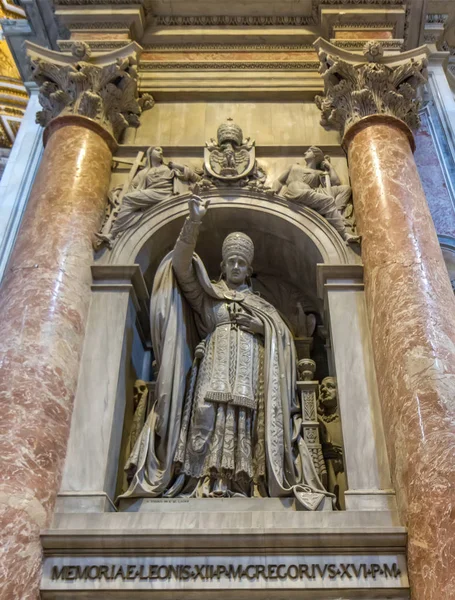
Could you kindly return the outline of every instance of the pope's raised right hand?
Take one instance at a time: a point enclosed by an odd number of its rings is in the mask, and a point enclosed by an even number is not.
[[[193,195],[188,202],[190,217],[191,221],[196,222],[196,223],[201,222],[207,211],[211,200],[202,200],[198,195]]]

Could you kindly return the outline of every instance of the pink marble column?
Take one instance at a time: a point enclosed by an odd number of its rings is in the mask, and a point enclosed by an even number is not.
[[[412,133],[403,122],[393,117],[374,115],[363,119],[349,129],[345,137],[358,227],[362,237],[362,256],[365,268],[365,287],[371,325],[375,361],[392,472],[400,509],[409,533],[408,558],[413,600],[430,600],[455,598],[455,302],[433,224],[412,153],[413,142]]]
[[[0,562],[1,600],[24,600],[38,597],[41,560],[40,530],[49,524],[59,486],[68,437],[72,405],[75,392],[90,296],[91,277],[90,266],[93,260],[92,239],[100,224],[109,184],[112,153],[116,141],[102,127],[84,117],[66,116],[52,120],[45,133],[46,147],[9,266],[0,293],[0,371],[1,427],[0,455],[2,459],[0,502],[0,527],[4,552]]]

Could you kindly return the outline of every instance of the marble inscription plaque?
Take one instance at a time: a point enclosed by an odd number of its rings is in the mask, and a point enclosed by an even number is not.
[[[218,556],[204,557],[200,556],[146,557],[50,557],[45,560],[42,590],[62,590],[75,587],[79,590],[147,590],[247,588],[251,587],[273,589],[287,588],[300,589],[375,588],[408,588],[404,557],[384,554],[365,556],[360,555],[250,556],[246,557],[232,556]]]

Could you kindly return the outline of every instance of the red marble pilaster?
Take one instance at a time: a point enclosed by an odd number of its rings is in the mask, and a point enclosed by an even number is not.
[[[94,122],[78,116],[57,118],[48,126],[46,147],[0,294],[0,373],[1,429],[0,454],[2,458],[0,497],[0,527],[4,552],[0,562],[1,600],[26,600],[38,597],[41,562],[40,529],[48,526],[59,485],[69,432],[70,419],[89,304],[91,279],[90,266],[93,260],[92,238],[100,223],[110,178],[113,138]]]
[[[357,220],[362,239],[362,256],[365,268],[365,286],[373,343],[373,348],[392,472],[400,509],[409,531],[408,558],[413,600],[434,600],[455,598],[455,301],[412,152],[412,134],[404,123],[395,118],[376,115],[362,120],[351,128],[345,137]]]

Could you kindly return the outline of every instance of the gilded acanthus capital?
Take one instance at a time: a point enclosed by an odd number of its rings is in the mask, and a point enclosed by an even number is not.
[[[427,67],[429,50],[425,46],[395,56],[384,56],[380,44],[370,43],[365,46],[364,56],[342,50],[320,38],[314,44],[318,52],[320,63],[320,72],[324,81],[324,96],[316,96],[315,101],[322,114],[321,125],[326,128],[338,130],[343,137],[351,126],[365,117],[372,115],[388,115],[399,119],[415,130],[420,126],[418,88],[428,80]]]
[[[138,97],[137,73],[136,66],[141,47],[133,42],[122,48],[102,55],[91,56],[89,49],[82,43],[76,46],[72,56],[49,50],[29,42],[25,42],[34,80],[40,87],[39,98],[42,110],[37,113],[37,122],[43,126],[47,126],[51,120],[59,116],[70,115],[77,115],[89,118],[95,121],[118,140],[125,128],[129,126],[138,127],[140,114],[155,103],[148,93]]]

